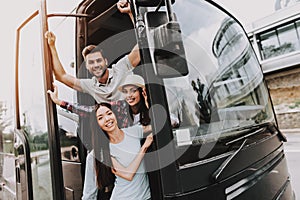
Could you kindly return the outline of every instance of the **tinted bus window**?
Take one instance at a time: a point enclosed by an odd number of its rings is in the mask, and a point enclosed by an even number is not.
[[[180,124],[179,128],[174,128],[173,133],[178,147],[189,145],[209,146],[210,151],[189,153],[185,156],[179,159],[179,165],[190,163],[229,151],[230,145],[224,144],[241,137],[245,134],[245,130],[250,130],[254,126],[266,123],[274,120],[270,102],[268,97],[268,93],[263,81],[263,76],[260,67],[253,50],[249,43],[246,35],[240,26],[234,20],[210,5],[204,2],[192,1],[177,1],[174,5],[174,11],[180,24],[185,48],[189,71],[187,76],[172,78],[165,78],[164,83],[166,87],[168,103],[170,112],[178,116],[180,120]],[[197,19],[197,21],[191,21],[191,19]]]
[[[19,94],[20,114],[19,112],[21,127],[30,144],[33,191],[34,199],[51,199],[52,197],[51,175],[49,155],[48,139],[47,122],[47,118],[45,100],[45,92],[43,76],[43,68],[41,50],[40,52],[42,39],[40,35],[39,27],[40,23],[37,17],[22,29],[20,42],[19,75]]]

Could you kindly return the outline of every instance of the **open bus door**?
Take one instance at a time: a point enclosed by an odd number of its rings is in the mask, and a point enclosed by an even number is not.
[[[58,133],[56,135],[57,124],[54,117],[56,111],[51,101],[49,101],[46,91],[51,85],[53,80],[51,75],[49,54],[43,34],[47,29],[47,21],[46,2],[41,0],[40,9],[35,12],[27,19],[21,25],[17,30],[16,47],[16,58],[15,95],[16,99],[15,119],[16,123],[15,130],[15,159],[17,189],[16,195],[18,199],[39,199],[43,198],[50,199],[64,199],[63,183]]]
[[[44,63],[48,55],[42,50],[44,46],[43,37],[41,37],[40,25],[40,21],[45,22],[45,4],[43,3],[40,10],[38,10],[25,21],[17,30],[16,49],[16,63],[15,92],[16,100],[15,119],[16,123],[15,134],[16,178],[17,186],[17,197],[24,199],[37,199],[44,195],[50,199],[63,195],[59,183],[62,179],[56,183],[52,182],[54,177],[61,177],[61,165],[56,165],[53,163],[60,163],[60,161],[52,163],[58,157],[55,150],[57,145],[55,137],[51,138],[55,135],[53,117],[48,113],[53,113],[53,106],[47,101],[47,97],[45,91],[47,83],[51,83],[51,79],[44,78],[46,74],[45,66],[49,68],[49,64]],[[61,192],[53,196],[52,191],[57,190]],[[31,42],[29,38],[36,38],[35,42]],[[41,24],[45,28],[47,24]]]
[[[81,141],[77,135],[78,127],[78,116],[59,110],[57,112],[56,107],[50,99],[47,93],[48,89],[52,88],[53,79],[51,67],[51,57],[44,34],[49,28],[54,29],[59,34],[66,32],[64,28],[74,27],[69,31],[74,34],[75,21],[77,16],[72,14],[73,7],[69,8],[70,13],[65,12],[57,14],[47,14],[48,5],[52,11],[53,7],[50,1],[46,6],[46,1],[42,0],[39,9],[23,22],[17,30],[16,47],[16,62],[15,91],[16,100],[14,141],[15,163],[16,191],[14,195],[16,199],[80,199],[82,195],[82,189],[85,155],[81,145]],[[71,89],[67,90],[60,90],[66,95],[72,97]],[[69,34],[65,42],[70,41],[74,44],[74,40]],[[69,49],[68,59],[73,52]],[[51,19],[58,16],[60,19]]]
[[[116,8],[117,1],[84,1],[77,10],[79,14],[86,14],[91,16],[77,22],[76,52],[78,63],[82,63],[81,50],[88,44],[100,45],[111,63],[115,62],[122,56],[130,52],[131,48],[138,42],[141,55],[141,64],[133,71],[143,76],[146,82],[151,114],[151,121],[155,138],[151,153],[147,154],[146,158],[152,198],[159,199],[294,199],[283,149],[284,137],[278,129],[272,105],[260,66],[244,30],[239,22],[231,15],[212,1],[176,0],[177,1],[136,0],[131,2],[131,7],[134,14],[136,29],[134,29],[128,17],[119,13]],[[171,114],[174,113],[180,120],[180,126],[170,127]],[[88,73],[84,67],[78,66],[78,78],[89,78]],[[79,103],[94,102],[91,97],[79,94]]]

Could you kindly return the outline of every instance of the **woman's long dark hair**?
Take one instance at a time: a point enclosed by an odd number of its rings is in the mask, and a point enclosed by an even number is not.
[[[139,87],[138,88],[138,89],[140,97],[140,102],[138,104],[139,108],[138,108],[140,115],[140,121],[139,119],[140,124],[145,126],[150,124],[151,120],[149,116],[149,110],[146,105],[145,99],[142,93],[143,93],[143,88]],[[131,108],[129,105],[129,113],[132,120],[133,122],[133,113]]]
[[[97,122],[96,113],[100,106],[104,106],[110,109],[111,110],[112,109],[110,104],[108,103],[101,103],[96,105],[95,109],[95,113],[92,114],[91,117],[93,137],[93,145],[95,160],[95,168],[97,185],[99,189],[101,189],[105,187],[113,184],[115,179],[115,175],[111,172],[112,163],[110,155],[109,142],[109,138],[107,133],[100,128]]]

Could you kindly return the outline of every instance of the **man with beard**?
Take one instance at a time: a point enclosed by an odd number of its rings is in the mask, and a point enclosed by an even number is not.
[[[90,94],[98,103],[103,102],[107,102],[119,100],[122,96],[118,89],[123,79],[127,74],[131,74],[132,69],[138,65],[140,61],[140,56],[138,47],[136,44],[130,53],[121,59],[115,64],[113,64],[111,69],[107,69],[108,64],[107,60],[104,55],[102,51],[99,47],[94,45],[90,45],[84,48],[82,52],[87,70],[94,76],[90,79],[79,79],[71,75],[66,73],[60,61],[55,45],[56,37],[52,32],[48,32],[44,35],[47,38],[50,51],[52,55],[53,65],[53,69],[56,80],[57,80],[74,89],[78,91]],[[130,17],[132,21],[133,19],[129,3],[126,1],[120,1],[116,4],[118,8],[121,13],[127,13]]]

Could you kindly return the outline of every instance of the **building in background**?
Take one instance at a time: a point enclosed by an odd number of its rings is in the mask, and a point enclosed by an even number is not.
[[[276,1],[276,2],[281,2],[285,7],[268,16],[249,24],[246,28],[249,38],[260,61],[271,95],[279,123],[280,128],[299,128],[300,112],[300,12],[300,3],[292,1]]]
[[[276,0],[275,3],[275,10],[279,10],[285,8],[294,4],[300,2],[300,0]]]

